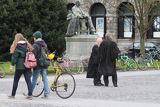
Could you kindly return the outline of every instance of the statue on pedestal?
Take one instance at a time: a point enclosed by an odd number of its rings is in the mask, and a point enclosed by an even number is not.
[[[67,16],[67,19],[69,22],[66,35],[68,36],[72,36],[75,35],[80,34],[82,30],[85,31],[85,29],[87,33],[91,34],[95,34],[95,29],[94,27],[90,16],[83,12],[80,6],[80,2],[78,1],[77,0],[75,4],[72,8],[72,10],[69,10],[69,12]],[[90,30],[87,30],[88,29]]]

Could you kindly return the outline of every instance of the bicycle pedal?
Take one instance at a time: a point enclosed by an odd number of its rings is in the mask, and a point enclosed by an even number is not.
[[[55,91],[55,88],[53,87],[49,88],[53,91]]]

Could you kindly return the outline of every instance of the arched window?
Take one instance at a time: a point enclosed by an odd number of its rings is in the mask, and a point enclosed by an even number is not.
[[[160,22],[159,7],[160,3],[158,3],[160,2],[156,3],[155,8],[154,6],[150,13],[148,17],[149,17],[148,20],[149,18],[149,23],[151,23],[151,25],[148,32],[147,33],[147,38],[149,39],[156,38],[160,38]]]
[[[121,3],[117,10],[118,16],[118,38],[121,39],[130,38],[134,38],[135,36],[135,19],[133,14],[134,10],[133,6],[131,6],[133,5],[127,2],[122,2],[124,3]]]
[[[101,36],[99,37],[103,37],[105,35],[106,31],[106,10],[103,4],[99,3],[96,3],[92,5],[90,9],[90,13],[94,27],[95,27],[96,31],[97,34]]]

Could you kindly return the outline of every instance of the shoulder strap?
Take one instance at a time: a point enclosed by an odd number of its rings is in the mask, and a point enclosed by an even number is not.
[[[33,44],[38,48],[39,51],[41,48],[37,43]]]
[[[42,51],[44,48],[45,52],[47,52],[47,49],[46,48],[42,46],[37,44],[36,42],[35,44],[39,49],[38,50]]]
[[[40,57],[41,55],[41,47],[36,43],[32,44],[37,48],[36,59]]]

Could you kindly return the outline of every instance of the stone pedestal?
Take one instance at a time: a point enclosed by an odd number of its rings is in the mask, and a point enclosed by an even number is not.
[[[99,36],[97,35],[77,35],[79,36],[68,37],[64,38],[66,39],[66,55],[70,57],[72,60],[76,60],[82,57],[89,57],[91,53],[93,45],[94,45],[96,40]]]

